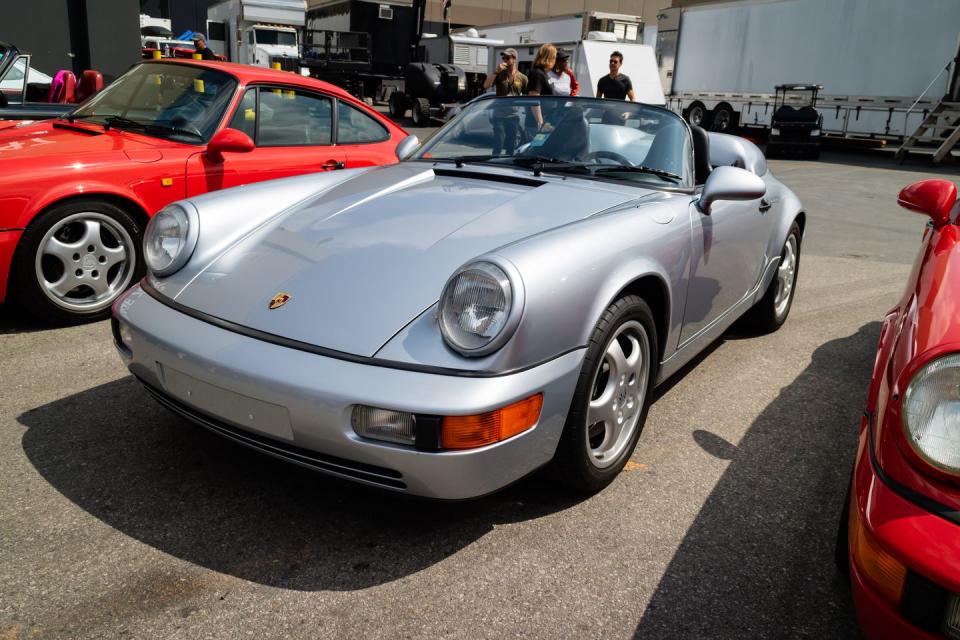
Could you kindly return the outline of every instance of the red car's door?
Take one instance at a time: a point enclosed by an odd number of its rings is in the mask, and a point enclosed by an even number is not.
[[[227,126],[247,133],[256,142],[256,149],[246,153],[224,153],[224,162],[215,162],[203,153],[191,157],[187,164],[187,196],[249,183],[313,172],[345,169],[347,157],[344,148],[333,145],[333,99],[323,94],[297,89],[258,85],[247,90]]]
[[[337,115],[337,145],[346,150],[348,168],[372,166],[394,163],[398,160],[395,153],[396,143],[391,141],[391,134],[387,127],[364,109],[343,100],[338,100]]]

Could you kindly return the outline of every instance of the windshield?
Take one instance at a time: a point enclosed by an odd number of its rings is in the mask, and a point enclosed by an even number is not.
[[[466,106],[463,111],[426,143],[415,157],[420,159],[530,166],[543,171],[564,171],[582,174],[586,177],[614,179],[647,183],[657,186],[691,187],[691,150],[687,128],[678,116],[664,109],[632,102],[551,96],[534,97],[501,97],[478,100]]]
[[[277,45],[296,46],[296,36],[294,32],[282,31],[278,31],[270,29],[255,29],[255,38],[257,44],[272,45]]]
[[[95,96],[90,101],[67,116],[69,120],[84,119],[120,129],[127,129],[182,142],[198,144],[206,142],[216,130],[237,86],[236,80],[224,73],[206,68],[177,64],[147,63],[136,66]]]

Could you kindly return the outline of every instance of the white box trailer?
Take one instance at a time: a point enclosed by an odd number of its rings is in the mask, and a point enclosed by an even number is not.
[[[912,133],[947,90],[951,71],[947,64],[957,55],[960,32],[960,0],[742,0],[715,5],[663,10],[658,27],[657,53],[669,107],[689,118],[720,131],[737,126],[768,126],[772,113],[774,85],[789,83],[815,83],[824,87],[817,105],[823,115],[823,133],[899,138]]]
[[[229,61],[268,67],[278,62],[285,70],[298,71],[300,54],[299,32],[306,24],[306,0],[224,0],[208,7],[207,36],[208,45],[217,53],[222,53]]]

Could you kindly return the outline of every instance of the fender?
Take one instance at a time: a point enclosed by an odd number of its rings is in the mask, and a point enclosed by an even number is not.
[[[66,198],[78,196],[87,196],[106,195],[120,198],[132,202],[148,215],[151,209],[149,205],[129,187],[101,181],[84,180],[77,182],[60,184],[52,189],[45,190],[37,194],[27,202],[17,219],[17,226],[24,229],[35,219],[38,214],[52,205]]]

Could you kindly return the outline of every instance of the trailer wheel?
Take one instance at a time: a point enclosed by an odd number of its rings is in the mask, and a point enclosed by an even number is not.
[[[430,117],[430,104],[428,100],[423,98],[416,98],[413,103],[412,116],[413,124],[417,126],[422,126],[427,125]]]
[[[406,115],[407,106],[405,96],[401,93],[395,90],[390,96],[388,103],[390,116],[395,120],[402,118]]]
[[[705,106],[699,102],[693,102],[687,109],[684,114],[684,116],[690,125],[694,126],[707,127],[707,112]]]
[[[713,116],[711,120],[710,130],[717,132],[726,132],[733,128],[734,124],[735,115],[731,107],[725,104],[720,104],[713,112]]]

